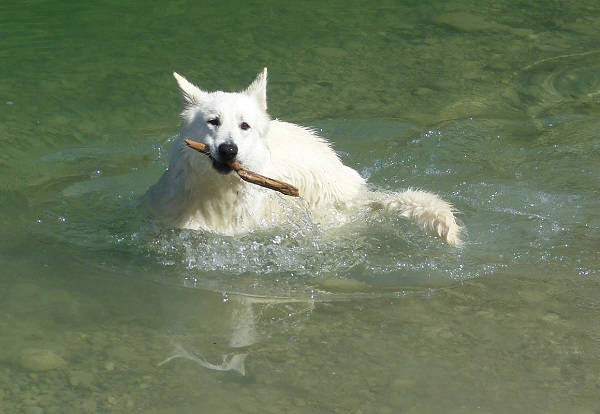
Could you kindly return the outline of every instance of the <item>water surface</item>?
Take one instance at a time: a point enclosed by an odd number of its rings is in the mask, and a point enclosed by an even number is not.
[[[600,47],[597,42],[600,8],[596,1],[579,1],[569,5],[546,1],[526,5],[515,1],[475,2],[304,2],[300,4],[221,2],[218,7],[192,2],[20,2],[0,5],[0,259],[0,413],[120,412],[124,413],[267,412],[595,412],[600,410],[600,299]],[[456,250],[401,219],[364,214],[331,234],[298,213],[287,226],[234,238],[158,227],[137,208],[137,200],[165,169],[170,139],[178,130],[180,102],[171,72],[175,70],[208,89],[243,89],[264,65],[269,67],[269,105],[272,116],[316,128],[333,142],[343,159],[378,189],[392,191],[414,186],[438,193],[455,205],[468,232],[464,248]],[[192,359],[163,360],[180,350],[218,365],[224,356],[246,354],[245,372],[207,370]]]

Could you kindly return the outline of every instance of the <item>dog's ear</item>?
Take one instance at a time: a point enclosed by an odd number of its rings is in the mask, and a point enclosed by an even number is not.
[[[247,94],[256,98],[261,108],[265,111],[267,110],[267,99],[266,95],[267,79],[267,68],[265,67],[261,73],[259,73],[255,80],[249,86],[246,91]]]
[[[186,105],[190,105],[198,102],[206,93],[190,82],[184,77],[175,72],[173,74],[177,82]]]

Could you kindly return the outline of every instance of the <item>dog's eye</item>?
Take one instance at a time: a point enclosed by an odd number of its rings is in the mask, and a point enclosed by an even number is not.
[[[247,130],[251,127],[250,126],[248,123],[244,122],[243,122],[240,124],[240,128],[243,130]]]
[[[208,120],[207,119],[207,123],[214,126],[219,126],[220,124],[220,119],[218,118],[212,118]]]

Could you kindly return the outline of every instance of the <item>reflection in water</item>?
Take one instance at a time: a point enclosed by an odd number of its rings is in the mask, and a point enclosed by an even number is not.
[[[157,365],[163,365],[176,358],[181,358],[189,360],[211,370],[222,371],[235,371],[242,375],[246,375],[245,361],[247,356],[251,353],[250,347],[259,341],[257,326],[261,313],[256,309],[275,305],[302,304],[306,306],[300,310],[295,310],[293,314],[289,308],[285,319],[292,318],[301,313],[303,314],[310,313],[314,308],[314,300],[310,299],[303,300],[295,298],[255,296],[239,294],[225,294],[225,299],[233,308],[231,318],[229,346],[232,350],[232,354],[223,354],[221,364],[210,363],[205,359],[188,351],[180,344],[175,343],[175,353]],[[243,352],[238,351],[243,348]]]
[[[174,359],[181,358],[192,361],[205,368],[217,371],[235,371],[239,373],[243,376],[246,374],[245,365],[244,365],[247,354],[223,355],[223,362],[220,364],[213,364],[187,351],[180,345],[176,343],[175,348],[175,353],[158,364],[159,367],[169,362]]]

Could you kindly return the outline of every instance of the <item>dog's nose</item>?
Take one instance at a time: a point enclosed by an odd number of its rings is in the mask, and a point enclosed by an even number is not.
[[[238,152],[238,146],[232,143],[223,143],[218,146],[218,152],[221,158],[225,161],[232,161],[236,156]]]

